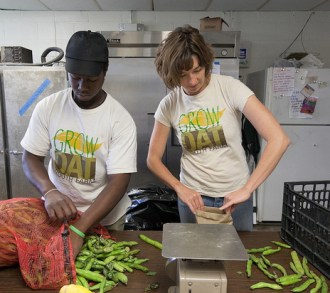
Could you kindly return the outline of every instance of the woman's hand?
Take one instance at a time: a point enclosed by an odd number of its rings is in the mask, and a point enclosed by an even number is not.
[[[180,183],[175,189],[176,192],[179,198],[186,204],[187,204],[190,209],[194,214],[198,210],[204,210],[204,203],[201,196],[198,192],[191,189],[184,185],[185,184]]]
[[[61,222],[64,222],[65,220],[69,221],[75,218],[77,214],[77,210],[72,200],[57,190],[55,190],[46,195],[45,202],[45,207],[49,216],[52,221],[56,221],[57,220]]]
[[[247,188],[243,187],[239,189],[224,196],[224,203],[222,207],[220,207],[220,210],[225,210],[226,213],[232,213],[235,209],[236,205],[240,204],[240,203],[244,202],[250,198],[251,194],[251,193]]]

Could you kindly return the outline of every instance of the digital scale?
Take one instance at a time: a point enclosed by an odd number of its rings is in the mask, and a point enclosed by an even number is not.
[[[163,242],[162,256],[168,259],[166,263],[165,269],[167,273],[172,280],[176,281],[176,285],[169,288],[168,293],[223,293],[227,292],[227,280],[223,264],[223,261],[248,261],[248,255],[233,225],[225,224],[200,224],[178,223],[168,223],[163,225]]]

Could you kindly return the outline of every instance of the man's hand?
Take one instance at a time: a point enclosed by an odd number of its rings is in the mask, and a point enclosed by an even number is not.
[[[77,210],[72,200],[57,190],[55,190],[46,195],[45,202],[45,207],[49,216],[52,221],[61,221],[59,222],[69,221],[75,218],[77,214]]]

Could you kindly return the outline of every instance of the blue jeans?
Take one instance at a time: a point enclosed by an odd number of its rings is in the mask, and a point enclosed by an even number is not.
[[[232,214],[233,222],[234,226],[237,231],[253,231],[253,198],[251,195],[250,199],[242,203],[237,206]],[[181,223],[196,223],[196,218],[194,214],[193,214],[188,206],[178,198],[178,207],[180,218]],[[223,205],[224,199],[223,197],[219,197],[215,198],[203,195],[202,194],[202,198],[205,206],[214,207],[220,207]]]

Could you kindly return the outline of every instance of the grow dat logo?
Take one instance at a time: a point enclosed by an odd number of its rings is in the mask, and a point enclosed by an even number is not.
[[[59,129],[56,133],[53,139],[53,142],[55,150],[55,158],[54,162],[57,173],[69,178],[76,178],[76,181],[82,183],[89,183],[95,180],[96,160],[94,156],[96,150],[99,149],[102,143],[98,143],[98,139],[91,137],[82,133],[78,133],[68,130]]]
[[[207,148],[212,149],[227,147],[227,143],[224,134],[222,126],[220,121],[225,109],[220,110],[218,106],[216,108],[212,107],[212,108],[201,109],[183,114],[180,116],[179,123],[179,129],[181,133],[181,139],[183,147],[190,152],[198,152],[202,150]]]

